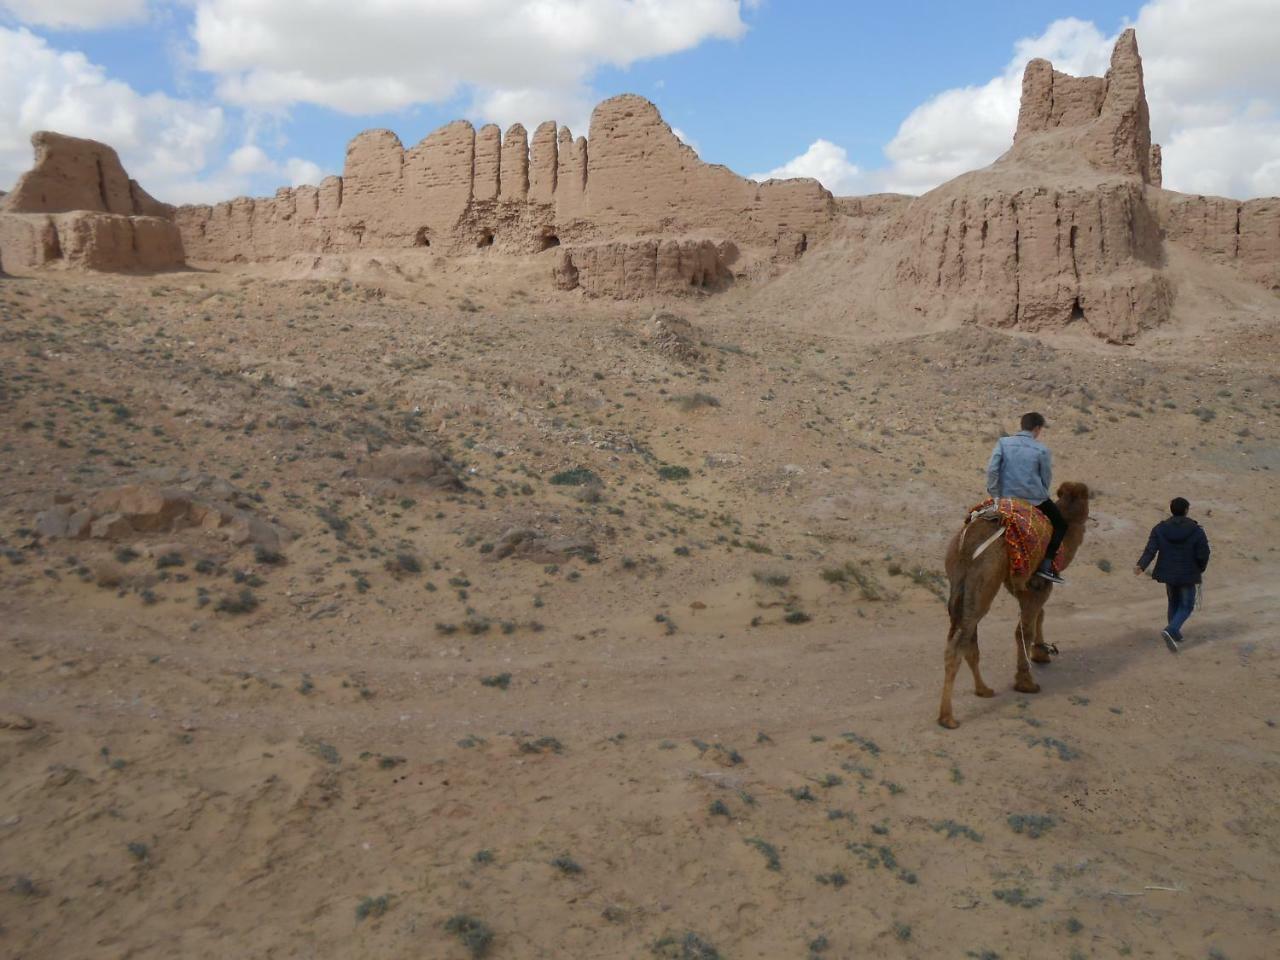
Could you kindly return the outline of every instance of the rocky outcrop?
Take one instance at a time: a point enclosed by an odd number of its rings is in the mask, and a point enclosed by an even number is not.
[[[675,136],[651,102],[628,94],[601,103],[592,114],[590,138],[579,137],[550,121],[539,126],[529,142],[524,127],[514,126],[503,135],[492,125],[477,131],[465,120],[448,124],[408,151],[390,130],[366,131],[349,144],[343,175],[316,187],[279,190],[275,197],[178,208],[175,216],[191,259],[218,262],[276,259],[296,254],[426,246],[449,255],[489,248],[508,253],[533,253],[561,243],[582,245],[625,237],[663,237],[709,234],[774,255],[793,257],[828,230],[837,213],[832,196],[814,180],[787,180],[760,184],[704,162]]]
[[[226,482],[198,476],[188,488],[150,483],[129,484],[103,491],[85,505],[76,505],[67,497],[36,516],[36,531],[45,538],[98,539],[118,540],[132,538],[140,534],[171,533],[193,528],[219,533],[235,545],[251,544],[275,551],[288,539],[287,531],[261,518],[240,502],[242,495]]]
[[[74,211],[88,211],[128,216],[144,216],[170,219],[173,208],[154,199],[127,175],[114,148],[96,141],[40,130],[31,136],[35,157],[33,169],[22,175],[12,190],[0,203],[6,213],[60,213]]]
[[[619,241],[573,247],[561,251],[553,271],[556,286],[563,290],[581,289],[590,295],[620,299],[636,299],[656,294],[683,295],[691,292],[717,290],[731,282],[733,277],[730,267],[737,254],[734,244],[704,240],[649,239],[630,241]]]
[[[1167,240],[1175,242],[1213,261],[1238,268],[1247,278],[1280,292],[1280,198],[1262,198],[1246,201],[1239,201],[1227,198],[1190,195],[1161,190],[1154,197],[1159,220]]]
[[[1020,107],[1013,147],[1005,157],[1006,162],[1023,161],[1043,167],[1057,160],[1072,164],[1082,159],[1099,172],[1136,176],[1149,183],[1153,182],[1151,167],[1153,152],[1141,61],[1133,28],[1123,32],[1114,47],[1109,70],[1105,77],[1074,77],[1054,70],[1049,60],[1033,59],[1025,67]]]
[[[1150,200],[1153,156],[1140,60],[1132,30],[1119,37],[1106,78],[1076,78],[1054,71],[1048,61],[1032,60],[1026,68],[1015,145],[990,168],[957,178],[914,201],[888,235],[900,245],[895,268],[885,280],[885,288],[914,314],[1033,331],[1064,328],[1077,323],[1110,342],[1131,342],[1141,330],[1158,325],[1170,315],[1174,287],[1163,272],[1165,260],[1160,220]]]
[[[161,270],[183,266],[184,256],[180,234],[172,219],[173,208],[154,199],[126,174],[114,149],[102,143],[39,131],[31,137],[36,157],[34,167],[20,178],[12,191],[0,198],[0,263],[8,270],[28,270],[51,264],[74,268],[106,271]]]
[[[364,480],[372,493],[385,494],[402,485],[416,485],[446,491],[460,491],[466,488],[459,475],[459,468],[446,455],[431,447],[418,446],[380,450],[356,467],[355,474]]]

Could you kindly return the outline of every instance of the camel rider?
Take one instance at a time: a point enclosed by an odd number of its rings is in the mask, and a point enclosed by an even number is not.
[[[987,467],[987,493],[994,498],[1017,498],[1027,500],[1049,519],[1052,526],[1052,535],[1043,561],[1036,575],[1053,583],[1066,583],[1051,567],[1067,531],[1067,522],[1050,496],[1051,482],[1051,451],[1039,440],[1047,425],[1044,417],[1038,411],[1022,415],[1019,434],[1001,438],[996,444]]]

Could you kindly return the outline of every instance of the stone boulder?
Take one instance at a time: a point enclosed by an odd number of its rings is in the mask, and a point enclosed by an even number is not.
[[[438,490],[460,491],[466,488],[451,460],[435,448],[423,446],[380,450],[356,467],[356,476],[372,481],[374,488],[381,492],[398,485],[419,485]]]
[[[551,537],[530,528],[513,528],[506,531],[499,539],[490,555],[495,562],[509,557],[543,563],[559,563],[575,557],[590,560],[597,556],[597,545],[588,538],[574,537]]]
[[[57,503],[36,516],[36,531],[45,538],[98,539],[119,540],[132,538],[140,534],[170,534],[189,529],[215,531],[235,545],[251,544],[276,551],[289,536],[284,529],[259,517],[251,509],[209,494],[224,491],[234,500],[242,496],[229,485],[223,486],[204,477],[191,483],[195,489],[144,482],[124,485],[101,492],[86,505],[80,506],[65,502]]]

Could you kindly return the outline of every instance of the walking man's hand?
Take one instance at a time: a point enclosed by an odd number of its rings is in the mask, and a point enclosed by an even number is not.
[[[1144,572],[1142,567],[1135,565],[1133,571],[1136,576],[1142,576]]]

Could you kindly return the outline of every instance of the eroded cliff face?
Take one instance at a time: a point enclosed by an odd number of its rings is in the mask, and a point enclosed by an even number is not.
[[[1218,197],[1191,195],[1161,190],[1154,193],[1153,200],[1166,239],[1177,243],[1215,262],[1235,267],[1250,279],[1280,293],[1280,198],[1262,198],[1246,201]]]
[[[11,192],[0,197],[0,267],[10,271],[27,270],[49,265],[105,271],[160,270],[183,266],[184,256],[180,234],[172,219],[173,208],[154,199],[127,175],[114,149],[95,141],[39,131],[31,137],[36,159],[32,169],[21,177]]]
[[[989,168],[957,178],[911,203],[892,232],[902,247],[890,282],[901,290],[901,298],[912,312],[1034,332],[1079,323],[1111,342],[1130,342],[1142,330],[1166,321],[1173,301],[1173,287],[1163,271],[1165,261],[1161,223],[1152,202],[1153,159],[1160,158],[1150,141],[1148,113],[1136,40],[1131,29],[1118,39],[1106,77],[1072,77],[1054,70],[1046,60],[1032,60],[1026,68],[1017,130],[1012,148]]]
[[[797,237],[816,238],[828,230],[836,213],[832,195],[812,179],[756,183],[704,162],[674,135],[651,102],[628,94],[601,103],[593,113],[589,140],[551,122],[539,125],[530,142],[523,127],[475,129],[465,121],[450,123],[407,150],[390,130],[366,131],[349,144],[342,178],[330,178],[319,186],[284,189],[271,198],[178,208],[176,215],[190,258],[218,262],[280,258],[297,253],[423,247],[454,255],[489,246],[506,253],[530,253],[563,244],[617,243],[652,236],[682,240],[691,234],[758,248],[772,255],[795,249]]]

